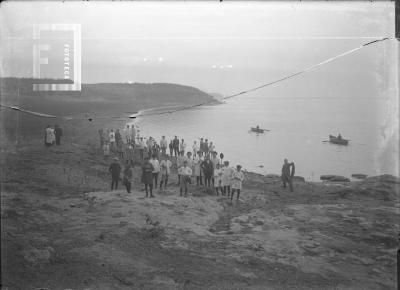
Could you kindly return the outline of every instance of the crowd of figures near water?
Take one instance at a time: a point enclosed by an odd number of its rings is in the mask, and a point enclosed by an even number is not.
[[[172,174],[176,174],[181,196],[187,197],[190,186],[202,187],[203,191],[211,188],[218,195],[226,196],[233,200],[235,194],[238,201],[241,192],[244,175],[241,164],[232,167],[222,152],[217,152],[215,144],[206,138],[201,138],[189,146],[184,139],[175,136],[169,140],[164,135],[158,141],[151,136],[147,138],[140,135],[138,129],[133,125],[127,125],[124,130],[99,130],[100,145],[102,149],[104,158],[108,159],[112,155],[113,159],[109,169],[111,176],[111,190],[117,189],[120,180],[130,194],[133,180],[133,169],[136,155],[141,165],[141,181],[145,186],[146,197],[154,197],[153,191],[165,192],[169,186],[168,182]],[[284,188],[289,183],[290,190],[293,191],[292,179],[294,172],[294,163],[290,163],[285,159],[282,170],[282,179]]]

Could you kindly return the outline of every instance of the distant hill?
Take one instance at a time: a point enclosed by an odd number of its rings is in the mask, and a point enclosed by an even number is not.
[[[79,93],[74,91],[46,92],[42,91],[38,92],[32,90],[32,84],[37,82],[37,80],[31,79],[7,78],[2,78],[0,81],[1,85],[0,90],[2,97],[2,102],[7,104],[18,105],[30,110],[37,110],[48,114],[65,115],[76,114],[88,112],[93,113],[113,113],[135,111],[154,107],[188,105],[216,100],[212,96],[196,88],[182,85],[165,83],[153,83],[151,84],[139,83],[128,84],[124,83],[114,83],[82,84],[82,89]],[[18,87],[20,91],[20,96],[18,101],[16,96]],[[45,81],[50,82],[55,80]]]
[[[28,78],[0,78],[0,83],[1,103],[8,105],[17,105],[25,109],[59,116],[74,115],[81,115],[85,113],[89,113],[99,115],[108,115],[121,116],[144,109],[148,109],[156,107],[189,105],[207,102],[218,103],[218,101],[210,95],[194,87],[167,83],[154,83],[150,84],[140,83],[114,83],[82,84],[82,91],[56,91],[58,92],[32,91],[33,83],[53,83],[57,80],[39,80]],[[39,120],[40,118],[28,116],[25,114],[20,114],[19,126],[20,130],[27,131],[26,129],[33,126],[43,126],[49,120]],[[16,120],[16,113],[13,111],[2,109],[1,120],[6,129],[14,127]],[[19,87],[19,97],[16,96]]]

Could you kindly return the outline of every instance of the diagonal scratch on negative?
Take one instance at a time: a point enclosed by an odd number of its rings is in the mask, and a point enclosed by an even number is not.
[[[329,63],[335,60],[358,51],[367,46],[381,42],[391,39],[392,38],[385,37],[385,38],[373,40],[363,44],[357,47],[334,56],[318,63],[305,68],[299,71],[273,81],[264,84],[241,92],[221,98],[221,100],[225,100],[236,97],[240,95],[246,94],[260,89],[286,80],[297,76],[317,68],[321,66]],[[170,114],[181,111],[187,110],[205,105],[210,104],[215,102],[215,100],[211,100],[202,103],[186,106],[173,110],[143,114],[140,114],[134,117],[144,117],[148,116]],[[83,118],[67,117],[57,116],[26,110],[20,108],[15,106],[9,106],[0,104],[1,107],[3,107],[31,114],[42,117],[55,118],[63,118],[68,120],[75,119],[86,119],[88,118]],[[118,118],[120,117],[105,116],[101,117],[92,117],[89,119],[107,119]],[[120,118],[123,119],[123,117]]]

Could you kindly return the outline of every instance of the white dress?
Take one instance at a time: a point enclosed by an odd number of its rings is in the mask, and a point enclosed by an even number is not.
[[[197,155],[197,153],[199,150],[200,149],[198,144],[196,143],[195,145],[194,143],[192,147],[193,151],[193,155]]]
[[[156,159],[152,159],[149,161],[153,166],[154,168],[153,173],[159,173],[160,171],[160,165],[158,160]]]
[[[54,143],[55,141],[55,132],[53,128],[49,128],[50,137],[50,141],[52,141],[49,143]]]
[[[242,171],[239,171],[235,170],[232,175],[231,185],[232,189],[237,189],[241,190],[242,188],[242,183],[244,179],[244,175]]]
[[[45,134],[46,138],[45,139],[45,143],[50,144],[52,143],[52,137],[51,128],[50,127],[45,129]]]
[[[115,133],[114,132],[110,132],[109,137],[110,142],[115,142]]]
[[[230,167],[223,167],[222,170],[221,186],[231,186],[231,176],[233,172],[233,169]]]
[[[214,187],[216,187],[216,188],[221,186],[222,182],[222,170],[220,167],[219,169],[215,169],[214,172]]]
[[[194,159],[194,176],[198,176],[198,177],[202,175],[201,172],[201,164],[204,160],[204,158],[202,157],[200,158],[196,156]]]

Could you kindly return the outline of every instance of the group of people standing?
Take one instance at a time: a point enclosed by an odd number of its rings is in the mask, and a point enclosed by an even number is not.
[[[209,188],[214,187],[216,195],[222,194],[230,196],[232,201],[235,191],[237,194],[237,199],[239,199],[242,183],[244,179],[244,175],[240,165],[235,168],[229,167],[229,161],[225,161],[222,165],[221,159],[217,157],[217,153],[213,151],[213,157],[206,155],[203,158],[203,152],[198,151],[195,157],[190,151],[185,154],[181,150],[174,163],[168,154],[163,155],[160,162],[156,155],[153,155],[152,158],[145,157],[142,167],[142,182],[145,184],[146,196],[153,197],[153,188],[159,187],[160,190],[166,190],[173,166],[175,165],[178,179],[178,184],[180,188],[180,196],[187,196],[189,184],[193,184],[192,179],[196,179],[196,186],[200,186],[204,188]],[[161,179],[158,184],[159,176]]]
[[[109,169],[112,176],[111,190],[117,189],[121,171],[119,160],[125,160],[122,182],[130,194],[133,175],[133,160],[135,150],[139,153],[138,159],[141,163],[141,182],[145,185],[146,197],[154,197],[153,188],[166,191],[172,172],[176,172],[181,196],[187,196],[189,185],[192,184],[204,188],[214,188],[216,195],[227,195],[232,201],[235,193],[238,201],[241,192],[244,175],[241,164],[231,168],[229,161],[224,160],[224,153],[218,154],[213,143],[204,138],[200,138],[199,143],[195,140],[190,150],[184,139],[179,139],[176,135],[170,142],[163,135],[158,143],[153,137],[149,137],[145,142],[143,137],[138,136],[134,125],[127,125],[122,134],[117,130],[109,130],[105,136],[103,130],[99,130],[100,140],[102,148],[109,144],[109,149],[104,150],[104,155],[108,156],[112,150],[116,155]],[[282,170],[282,181],[285,188],[287,183],[291,191],[293,191],[294,162],[290,163],[285,158]]]
[[[134,125],[128,125],[121,133],[119,129],[114,131],[114,129],[108,130],[105,133],[103,129],[99,129],[98,132],[100,141],[100,145],[103,151],[103,154],[105,158],[109,157],[111,153],[115,153],[121,160],[126,156],[130,161],[133,165],[133,152],[135,144],[136,133],[136,129]]]
[[[201,138],[199,144],[195,140],[190,151],[188,150],[187,145],[184,139],[180,139],[176,136],[168,142],[164,135],[158,143],[153,137],[149,137],[145,143],[142,137],[137,136],[135,143],[134,124],[130,129],[128,124],[126,131],[122,136],[119,130],[112,130],[108,132],[110,137],[109,141],[105,139],[103,130],[99,130],[100,141],[103,148],[105,144],[110,143],[110,150],[117,154],[109,168],[112,178],[111,189],[117,188],[121,169],[118,160],[125,160],[125,166],[123,172],[123,182],[129,193],[131,187],[134,150],[139,151],[139,157],[142,162],[142,171],[141,182],[145,185],[146,197],[154,197],[153,193],[153,189],[166,190],[168,185],[168,181],[173,170],[177,172],[178,182],[181,196],[187,196],[189,184],[192,184],[192,179],[196,181],[196,186],[200,186],[204,188],[209,188],[214,187],[216,194],[229,195],[233,199],[234,193],[237,193],[237,199],[239,199],[242,183],[244,179],[244,175],[240,165],[235,168],[229,167],[229,161],[223,161],[224,157],[223,153],[218,154],[215,150],[215,145],[207,139]],[[128,153],[128,149],[124,157],[124,151],[117,149],[124,145],[123,136],[125,136],[127,147],[131,147],[132,152]],[[110,153],[107,151],[104,155],[108,157]],[[168,148],[170,154],[167,154]]]
[[[45,146],[51,146],[55,144],[59,146],[60,144],[61,146],[61,138],[63,133],[62,130],[59,125],[54,125],[54,127],[53,127],[49,125],[45,128],[44,142]]]

